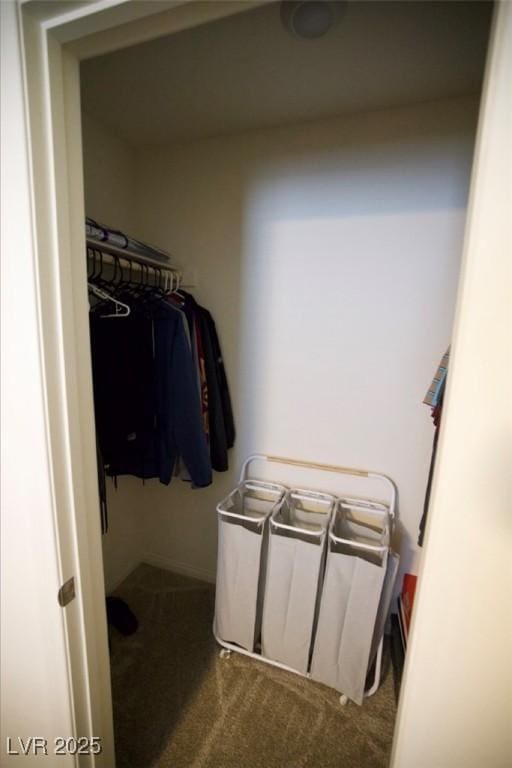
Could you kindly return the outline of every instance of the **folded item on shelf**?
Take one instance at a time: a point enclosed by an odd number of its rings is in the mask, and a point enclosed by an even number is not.
[[[86,220],[86,237],[110,244],[118,248],[129,250],[144,256],[166,263],[170,261],[170,256],[163,251],[147,244],[141,242],[129,236],[118,230],[114,230],[87,217]]]

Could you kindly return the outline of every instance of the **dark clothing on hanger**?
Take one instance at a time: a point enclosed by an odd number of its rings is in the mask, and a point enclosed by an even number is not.
[[[192,307],[198,347],[198,362],[200,369],[202,404],[203,416],[207,417],[207,436],[209,441],[211,462],[213,469],[217,471],[226,471],[228,467],[228,458],[227,451],[234,445],[235,435],[235,430],[230,395],[218,337],[214,321],[209,311],[199,305],[189,293],[183,292],[188,318]]]
[[[211,467],[206,440],[200,419],[199,400],[191,351],[186,337],[181,314],[159,299],[151,298],[140,303],[127,297],[132,313],[124,319],[101,318],[99,313],[91,312],[91,337],[97,431],[108,475],[130,474],[143,478],[158,477],[164,485],[170,482],[178,454],[182,456],[193,483],[199,487],[211,484]]]
[[[197,352],[197,374],[199,386],[201,412],[203,428],[209,445],[210,444],[209,393],[206,369],[205,346],[205,341],[203,337],[202,324],[200,320],[199,305],[194,304],[194,326],[195,340]]]
[[[161,482],[166,484],[170,482],[178,455],[182,458],[194,485],[201,487],[209,485],[212,481],[211,468],[208,446],[202,425],[198,390],[191,349],[186,338],[181,316],[162,301],[154,321],[155,349],[157,372],[157,413],[160,477]]]
[[[90,333],[99,466],[110,476],[129,474],[145,479],[158,477],[162,483],[168,484],[182,460],[184,473],[195,486],[208,486],[212,480],[212,464],[219,472],[227,469],[227,451],[234,443],[233,415],[215,324],[207,311],[198,305],[190,294],[176,292],[167,297],[160,288],[162,275],[153,269],[154,286],[150,284],[148,271],[140,263],[140,276],[132,281],[132,266],[127,280],[122,267],[115,261],[113,275],[103,276],[103,255],[97,275],[96,253],[102,254],[101,241],[123,248],[136,249],[139,254],[152,255],[166,264],[168,256],[119,232],[99,225],[87,219],[88,237],[99,239],[92,270],[88,277],[89,287],[101,302],[93,307],[90,314]],[[127,313],[114,315],[104,309],[105,303],[123,299]],[[107,526],[104,476],[100,472],[99,479],[103,529]]]
[[[214,361],[215,376],[218,386],[220,398],[224,429],[226,445],[228,449],[233,447],[235,439],[235,428],[230,394],[221,351],[220,344],[214,320],[208,310],[204,310],[205,315],[206,327],[210,340]]]
[[[206,309],[198,307],[198,321],[202,339],[208,395],[208,410],[209,432],[210,456],[213,469],[222,472],[228,469],[227,445],[221,397],[217,373],[216,360],[211,337],[209,331],[209,326]]]
[[[104,463],[97,437],[96,439],[96,453],[98,477],[98,489],[100,505],[100,510],[101,530],[102,534],[106,534],[108,531],[108,511],[107,500],[106,481]]]
[[[151,316],[141,311],[136,303],[131,302],[131,315],[125,318],[101,318],[102,308],[90,313],[91,346],[96,424],[98,439],[107,474],[113,476],[130,473],[143,478],[153,477],[155,470],[156,445],[155,420],[156,386],[152,336],[152,323]]]

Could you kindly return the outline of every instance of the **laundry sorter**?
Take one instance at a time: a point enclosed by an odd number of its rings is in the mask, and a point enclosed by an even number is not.
[[[398,557],[390,548],[396,503],[395,485],[387,476],[377,473],[254,453],[243,463],[239,485],[218,506],[218,555],[214,634],[224,658],[234,651],[326,684],[341,693],[340,701],[343,705],[349,698],[359,704],[377,690],[380,680],[383,637],[398,566]],[[254,462],[304,470],[313,478],[324,472],[339,474],[335,491],[326,491],[250,476]],[[348,477],[376,482],[384,498],[375,499],[343,492]],[[371,683],[367,686],[368,671],[374,671]]]

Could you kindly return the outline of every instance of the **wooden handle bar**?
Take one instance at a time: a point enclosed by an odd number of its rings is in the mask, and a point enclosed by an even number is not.
[[[299,467],[305,467],[337,473],[344,474],[348,474],[363,477],[368,477],[369,475],[368,471],[356,469],[333,465],[304,461],[283,457],[268,455],[264,456],[268,461],[286,464]]]

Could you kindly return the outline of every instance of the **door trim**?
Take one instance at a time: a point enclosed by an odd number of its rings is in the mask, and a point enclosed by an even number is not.
[[[72,3],[39,4],[28,1],[17,3],[23,45],[32,174],[39,325],[49,433],[49,449],[55,501],[58,555],[63,582],[74,576],[77,596],[64,610],[72,694],[74,704],[76,736],[93,736],[101,738],[102,754],[77,757],[79,765],[111,768],[115,765],[112,706],[96,458],[95,432],[93,422],[92,376],[89,350],[88,306],[84,224],[85,212],[83,181],[79,65],[80,59],[140,42],[254,7],[261,2],[192,2],[135,3],[130,0],[97,0],[78,7]]]

